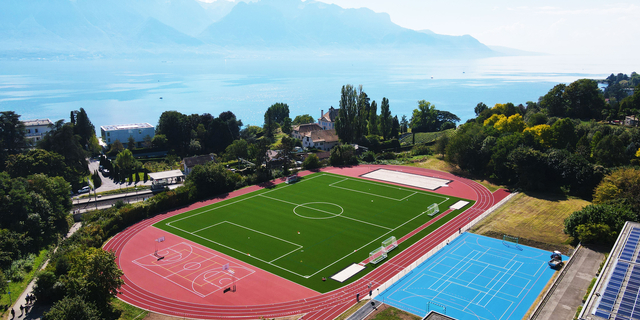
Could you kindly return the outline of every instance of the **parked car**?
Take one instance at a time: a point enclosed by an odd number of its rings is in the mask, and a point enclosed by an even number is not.
[[[82,188],[78,190],[78,194],[87,193],[91,191],[91,190],[90,186],[86,186],[82,187]]]

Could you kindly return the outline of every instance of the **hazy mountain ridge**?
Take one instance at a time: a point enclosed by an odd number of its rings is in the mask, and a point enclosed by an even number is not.
[[[143,53],[210,54],[240,50],[292,50],[299,49],[322,50],[420,50],[431,54],[484,56],[495,54],[492,50],[470,36],[455,37],[406,29],[394,24],[387,13],[376,13],[367,8],[345,9],[338,6],[310,0],[263,0],[255,2],[238,2],[202,3],[195,0],[111,0],[107,2],[95,0],[5,0],[0,3],[0,55],[9,56],[23,51],[24,56],[46,54],[122,55]]]

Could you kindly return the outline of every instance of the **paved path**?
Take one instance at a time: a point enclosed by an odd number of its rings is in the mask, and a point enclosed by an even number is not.
[[[575,260],[565,274],[538,316],[535,320],[569,320],[573,319],[578,306],[582,305],[582,300],[591,281],[595,277],[599,267],[604,258],[604,254],[593,250],[583,246],[576,254]]]
[[[36,303],[31,305],[27,305],[26,301],[26,297],[28,294],[32,294],[36,279],[34,278],[28,285],[24,291],[21,294],[15,301],[12,307],[15,311],[15,316],[14,320],[22,320],[41,319],[43,313],[48,310],[49,306],[43,306]],[[78,222],[73,225],[66,236],[67,238],[77,231],[82,224]],[[39,270],[43,270],[48,264],[49,260],[47,260]],[[25,311],[21,314],[20,310],[20,306],[26,306]],[[7,315],[6,319],[12,319],[9,311]]]

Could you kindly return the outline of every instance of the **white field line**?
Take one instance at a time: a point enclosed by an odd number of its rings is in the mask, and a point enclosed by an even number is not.
[[[449,198],[442,195],[437,194],[433,192],[415,191],[415,190],[405,186],[401,187],[395,185],[391,185],[387,183],[381,182],[377,182],[361,179],[357,179],[359,180],[354,180],[360,183],[365,183],[372,184],[377,186],[390,188],[395,189],[405,188],[415,192],[419,194],[431,196],[436,197],[443,198],[448,200]],[[330,186],[335,187],[333,184],[337,184],[347,180],[353,180],[355,179],[346,178],[345,179],[338,181],[334,183],[330,184]],[[399,202],[400,200],[395,199]]]
[[[214,208],[209,209],[178,219],[172,221],[168,223],[166,223],[166,225],[170,225],[171,223],[194,217],[201,214],[212,211],[234,204],[265,194],[291,186],[292,185],[285,185],[280,188],[269,190],[265,192],[248,197],[235,201],[227,203],[223,205],[218,206]],[[296,184],[303,183],[310,180],[321,176],[325,176],[325,174],[321,174],[323,175],[318,175],[314,177],[311,177],[301,181]],[[260,191],[261,190],[257,190],[256,192]]]
[[[247,255],[247,253],[217,242],[212,240],[193,233],[187,231],[177,227],[170,225],[169,226],[171,227],[181,231],[185,233],[190,234],[194,236],[215,244],[228,249],[242,254],[243,255]],[[249,256],[252,258],[267,264],[269,264],[282,270],[286,271],[290,273],[304,278],[308,278],[308,276],[305,276],[271,263],[268,261],[258,258],[254,256]]]
[[[374,226],[380,228],[388,230],[394,230],[390,228],[378,225],[365,221],[360,220],[346,216],[342,215],[337,215],[333,213],[311,207],[309,207],[284,200],[266,196],[262,196],[265,198],[271,199],[277,201],[283,202],[292,205],[314,210],[332,215],[336,217],[341,218],[352,220],[357,222]]]
[[[257,260],[303,278],[309,278],[319,273],[352,255],[354,253],[350,252],[350,253],[320,269],[311,275],[302,275],[296,272],[287,269],[271,262],[252,256],[251,257]],[[233,204],[241,202],[245,200],[260,196],[267,198],[271,198],[264,195],[266,194],[293,185],[287,185],[280,188],[271,190],[232,202],[226,204],[221,206],[197,213],[171,222],[174,222],[189,218]],[[356,249],[356,250],[360,250],[379,240],[414,220],[423,215],[425,213],[421,213],[406,221],[395,228],[391,229],[385,227],[381,227],[389,231]],[[240,251],[236,249],[217,242],[174,226],[167,222],[166,225],[185,233],[189,234],[236,252],[246,255],[247,253]],[[415,193],[438,197],[445,199],[442,203],[450,199],[436,194],[416,191]],[[383,184],[364,180],[359,182],[368,183],[380,186],[390,187]],[[322,174],[314,177],[303,180],[301,182],[307,181],[314,178],[327,176],[332,177],[333,175]],[[352,180],[348,178],[332,183],[331,185],[347,180]],[[273,198],[276,200],[286,202],[286,201]],[[400,200],[391,198],[391,200],[400,201]],[[345,188],[341,188],[346,190],[355,191]],[[380,195],[371,194],[378,197]],[[299,181],[296,185],[300,183]]]

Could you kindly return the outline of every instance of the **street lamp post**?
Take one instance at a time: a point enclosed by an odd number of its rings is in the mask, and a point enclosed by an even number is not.
[[[10,298],[10,302],[9,307],[12,308],[12,300],[10,288],[8,288],[8,293]],[[10,283],[11,283],[11,280],[8,280],[5,282]]]

